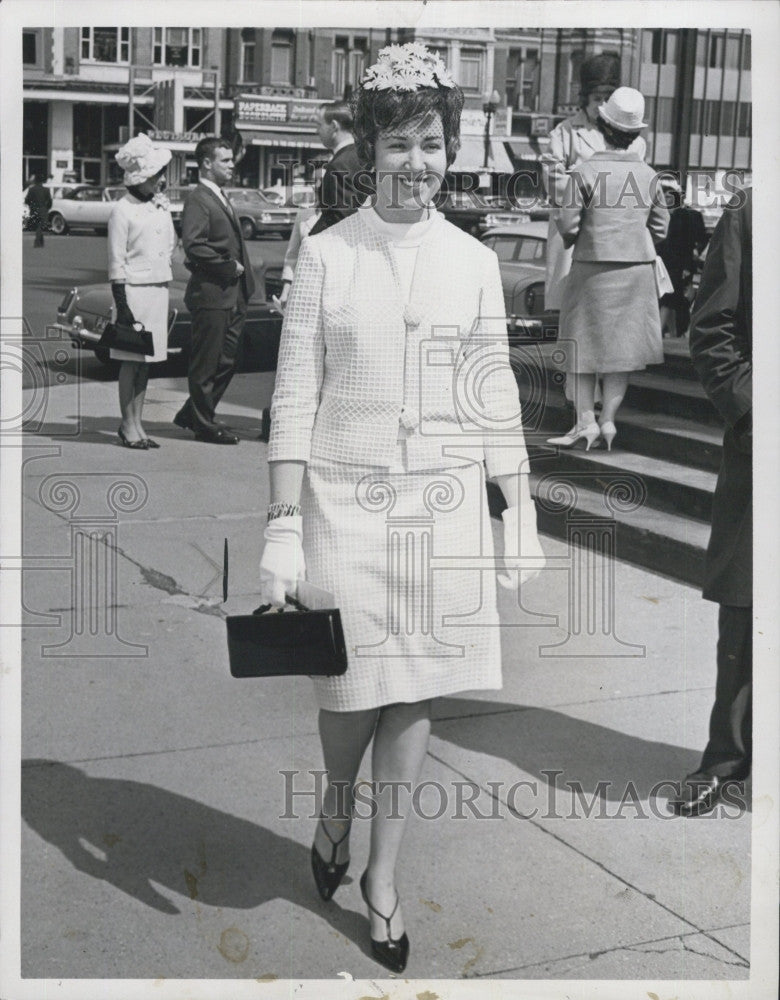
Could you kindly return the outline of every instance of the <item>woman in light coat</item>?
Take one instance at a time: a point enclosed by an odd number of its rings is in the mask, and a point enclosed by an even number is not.
[[[588,159],[596,152],[602,152],[605,148],[604,137],[597,125],[598,108],[620,84],[620,64],[617,56],[602,54],[583,61],[580,70],[580,109],[571,117],[560,123],[551,131],[549,146],[541,158],[543,167],[548,197],[554,209],[562,205],[571,168]],[[556,310],[561,308],[563,285],[571,266],[571,248],[565,247],[552,213],[550,217],[548,231],[545,295],[545,309]],[[647,146],[642,136],[637,136],[631,148],[643,161]],[[561,326],[561,338],[568,336]]]
[[[142,133],[125,144],[116,154],[117,163],[124,169],[124,182],[128,191],[114,206],[108,224],[109,278],[115,303],[116,321],[124,326],[139,322],[152,333],[154,353],[146,356],[111,348],[111,358],[121,362],[118,378],[119,400],[122,420],[117,433],[123,446],[135,449],[159,448],[158,444],[146,435],[142,422],[142,415],[150,362],[166,361],[169,305],[168,284],[172,278],[171,260],[176,238],[168,201],[162,194],[165,183],[165,170],[171,158],[171,150],[155,147],[146,135]]]
[[[409,791],[393,803],[394,788],[414,788],[428,749],[431,698],[459,691],[502,686],[495,582],[483,575],[494,556],[483,472],[495,480],[506,497],[503,582],[513,588],[538,573],[544,558],[538,543],[517,388],[509,363],[501,280],[495,254],[439,216],[431,203],[457,153],[463,97],[438,57],[418,43],[384,48],[376,65],[368,69],[354,99],[357,150],[373,176],[374,200],[323,232],[304,239],[283,325],[269,447],[271,502],[261,565],[261,591],[266,601],[280,603],[302,577],[332,593],[343,617],[349,669],[342,677],[314,678],[327,785],[311,854],[314,878],[322,898],[331,899],[348,867],[354,786],[363,756],[373,739],[374,802],[369,859],[359,885],[369,911],[372,951],[378,961],[397,973],[405,969],[409,948],[396,883],[396,865],[411,804]],[[442,570],[432,571],[432,552]]]
[[[588,450],[601,436],[609,449],[616,434],[615,417],[627,389],[630,373],[664,361],[656,276],[656,247],[666,235],[670,219],[663,191],[654,170],[641,160],[633,145],[644,123],[644,98],[638,90],[621,87],[599,108],[598,123],[606,148],[571,170],[562,208],[554,216],[565,246],[574,248],[572,266],[563,291],[560,322],[567,332],[567,371],[575,376],[575,402],[578,418],[574,427],[564,436],[548,439],[548,443],[569,447],[584,439]],[[595,394],[599,377],[601,381],[602,408],[598,423],[595,417]]]

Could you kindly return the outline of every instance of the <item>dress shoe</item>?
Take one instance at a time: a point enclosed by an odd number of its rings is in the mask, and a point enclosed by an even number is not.
[[[150,438],[144,438],[143,440],[147,449],[159,449],[160,447],[159,443],[154,440]]]
[[[203,431],[195,434],[195,440],[210,443],[224,445],[236,445],[240,442],[238,436],[222,429],[218,429],[214,431]]]
[[[391,937],[391,920],[399,906],[400,900],[396,893],[396,902],[392,912],[389,917],[379,912],[372,904],[368,898],[366,885],[367,879],[367,870],[361,875],[360,884],[361,894],[369,910],[385,921],[387,937],[384,941],[371,938],[372,953],[375,959],[391,971],[397,973],[402,973],[406,967],[410,948],[408,936],[405,931],[398,940]]]
[[[682,783],[680,796],[669,800],[669,805],[678,816],[688,817],[702,815],[712,810],[721,797],[723,790],[723,779],[705,772],[696,772],[687,776]],[[724,779],[728,781],[733,779]]]
[[[133,441],[129,440],[126,436],[121,425],[120,425],[117,433],[122,446],[136,450],[147,450],[149,446],[148,445],[146,439],[141,439]]]
[[[548,444],[566,448],[572,448],[581,440],[585,440],[585,450],[589,451],[601,433],[593,411],[584,411],[573,428],[564,435],[547,439]]]
[[[601,437],[605,444],[608,451],[611,451],[612,443],[616,435],[616,427],[613,421],[604,421],[600,423],[600,429]]]
[[[338,846],[350,835],[351,825],[339,840],[334,840],[328,831],[323,818],[320,822],[324,833],[332,846],[330,861],[326,862],[321,856],[313,843],[311,850],[311,861],[313,876],[321,898],[326,901],[330,900],[341,882],[349,866],[349,859],[342,863],[337,863],[336,859]]]

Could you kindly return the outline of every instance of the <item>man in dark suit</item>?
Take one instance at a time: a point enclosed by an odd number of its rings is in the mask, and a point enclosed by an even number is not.
[[[52,206],[52,198],[49,190],[43,184],[39,175],[34,175],[25,197],[25,202],[28,206],[30,211],[30,220],[35,229],[34,248],[44,247],[44,231],[48,218],[48,214]]]
[[[722,459],[713,504],[711,536],[706,558],[703,596],[720,604],[716,692],[710,720],[709,739],[698,770],[684,780],[680,797],[670,803],[677,813],[686,817],[710,811],[721,796],[725,782],[743,780],[750,773],[752,758],[752,242],[752,189],[738,194],[736,204],[725,209],[712,237],[691,321],[691,355],[704,388],[726,423]]]
[[[347,102],[338,101],[322,105],[318,113],[318,134],[322,143],[334,154],[325,169],[318,194],[318,210],[322,213],[309,234],[314,235],[355,212],[365,198],[355,187],[355,178],[358,173],[364,172],[357,155],[353,134],[353,118]]]
[[[239,342],[246,316],[247,304],[255,289],[254,275],[238,220],[222,189],[232,178],[234,162],[231,144],[224,139],[208,137],[197,144],[195,155],[199,170],[199,184],[186,200],[182,217],[182,240],[186,257],[186,265],[191,272],[184,300],[192,315],[192,340],[188,372],[189,398],[173,420],[177,425],[194,431],[196,440],[220,444],[238,444],[238,437],[215,419],[215,410],[233,375]]]

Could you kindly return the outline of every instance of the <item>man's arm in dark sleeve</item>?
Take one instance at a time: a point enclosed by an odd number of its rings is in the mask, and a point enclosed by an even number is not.
[[[182,218],[182,243],[190,270],[199,270],[210,278],[218,280],[228,280],[237,277],[237,261],[231,259],[227,251],[217,250],[210,242],[210,217],[207,209],[199,200],[191,196],[185,203]]]
[[[707,394],[728,425],[733,427],[741,420],[747,420],[752,408],[752,363],[748,331],[743,329],[744,303],[740,304],[741,270],[746,208],[726,208],[712,236],[691,320],[690,346],[693,363]]]

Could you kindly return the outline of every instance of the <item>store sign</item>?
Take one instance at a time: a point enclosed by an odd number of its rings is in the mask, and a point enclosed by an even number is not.
[[[203,138],[210,137],[210,133],[194,132],[178,132],[163,130],[152,130],[147,133],[150,139],[154,141],[162,141],[197,144]]]
[[[267,124],[293,123],[302,124],[314,124],[320,104],[320,100],[290,99],[252,95],[241,95],[236,100],[235,104],[237,120],[237,127]]]
[[[530,135],[534,137],[544,136],[548,135],[551,130],[551,121],[549,117],[543,116],[545,117],[533,117],[531,120]]]

